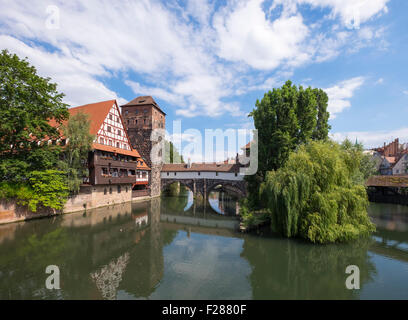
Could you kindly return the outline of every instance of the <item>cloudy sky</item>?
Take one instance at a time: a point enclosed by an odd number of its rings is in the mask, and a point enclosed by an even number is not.
[[[297,84],[325,89],[330,98],[329,107],[331,114],[332,135],[337,139],[358,137],[370,148],[396,137],[408,142],[408,82],[407,78],[408,42],[408,0],[282,0],[212,1],[202,0],[146,1],[142,0],[128,1],[52,1],[0,0],[0,49],[6,49],[28,59],[38,70],[41,75],[51,77],[66,95],[65,101],[72,106],[116,98],[121,104],[140,95],[152,95],[167,114],[167,129],[172,133],[172,120],[182,120],[182,129],[253,128],[252,120],[246,116],[267,90],[280,86],[289,78]]]

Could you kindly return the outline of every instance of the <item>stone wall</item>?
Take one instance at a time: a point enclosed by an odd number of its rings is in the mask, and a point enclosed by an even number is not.
[[[15,201],[0,200],[0,224],[22,221],[47,216],[51,216],[60,213],[68,213],[101,207],[124,203],[132,201],[132,188],[131,184],[120,185],[120,193],[117,185],[81,186],[80,193],[73,197],[69,198],[63,210],[59,212],[49,208],[43,208],[34,213],[29,210],[25,207],[17,205]]]

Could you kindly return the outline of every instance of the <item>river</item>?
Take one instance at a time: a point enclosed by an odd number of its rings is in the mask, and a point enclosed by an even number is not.
[[[313,245],[300,240],[284,239],[263,230],[256,234],[242,234],[237,231],[239,222],[235,213],[236,200],[221,190],[210,195],[209,203],[198,205],[188,191],[176,197],[163,197],[144,202],[123,204],[84,212],[0,226],[0,299],[408,299],[408,207],[384,204],[371,204],[369,210],[370,217],[377,226],[377,232],[371,237],[347,244],[323,245]],[[45,287],[46,277],[45,269],[49,265],[57,265],[60,271],[60,290],[50,290]],[[357,265],[360,271],[360,290],[348,290],[345,285],[347,275],[344,271],[348,265]]]

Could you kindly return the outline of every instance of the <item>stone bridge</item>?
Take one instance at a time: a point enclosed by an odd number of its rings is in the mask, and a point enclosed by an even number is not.
[[[206,200],[209,194],[215,187],[220,186],[226,190],[236,193],[241,197],[247,196],[247,184],[244,178],[244,176],[239,173],[240,166],[235,164],[220,164],[212,163],[196,164],[194,163],[190,165],[186,164],[164,164],[161,173],[161,189],[164,190],[169,185],[175,182],[178,182],[191,190],[195,196],[202,195]]]

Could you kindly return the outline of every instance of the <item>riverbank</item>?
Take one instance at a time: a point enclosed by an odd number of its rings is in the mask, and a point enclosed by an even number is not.
[[[6,224],[47,217],[58,215],[78,212],[126,203],[150,200],[155,197],[147,195],[148,196],[133,197],[132,192],[131,185],[123,185],[120,189],[116,187],[115,190],[106,186],[82,186],[78,195],[69,198],[65,204],[63,210],[57,210],[49,208],[39,208],[36,213],[31,211],[25,206],[20,205],[14,200],[0,199],[0,224]]]

